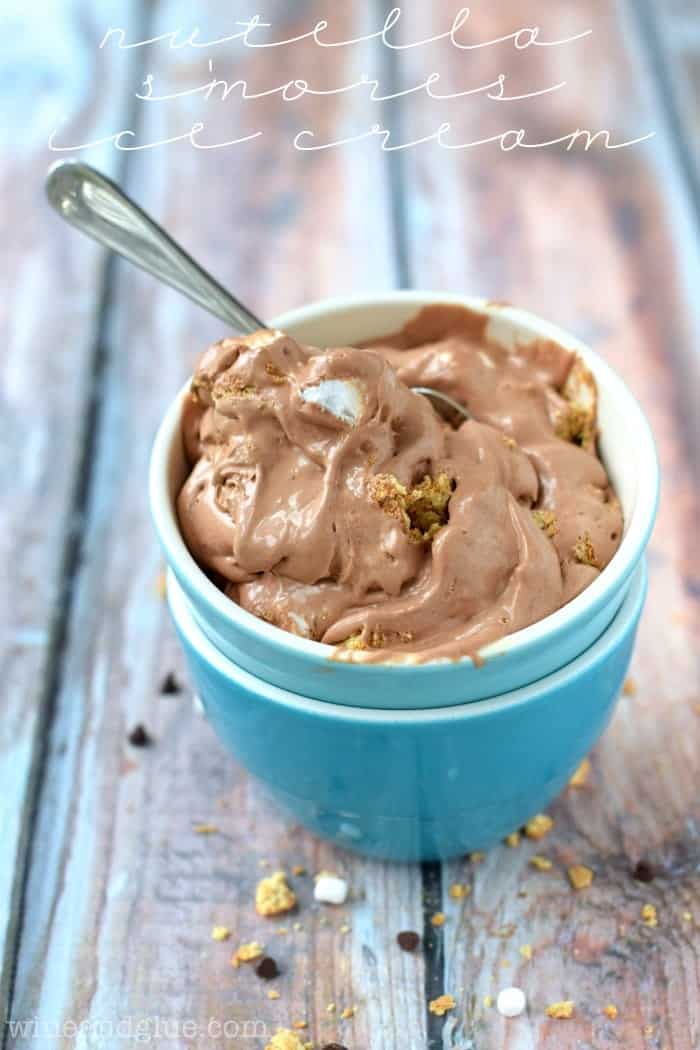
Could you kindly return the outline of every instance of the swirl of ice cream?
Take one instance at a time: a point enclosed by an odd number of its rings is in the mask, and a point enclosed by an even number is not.
[[[596,396],[594,380],[574,354],[555,344],[541,342],[508,350],[486,339],[484,317],[461,308],[437,306],[425,309],[399,333],[361,348],[317,349],[302,346],[281,332],[264,330],[246,338],[227,338],[204,353],[183,410],[183,438],[192,469],[178,497],[179,526],[194,557],[240,606],[287,631],[338,646],[337,656],[352,660],[431,659],[475,654],[481,646],[545,617],[586,587],[611,558],[622,537],[622,514],[596,450]],[[453,430],[412,386],[434,386],[466,405],[473,418]]]

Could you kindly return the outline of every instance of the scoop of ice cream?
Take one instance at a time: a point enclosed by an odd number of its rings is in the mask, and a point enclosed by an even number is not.
[[[551,343],[507,351],[488,343],[475,313],[437,306],[424,311],[400,333],[363,348],[320,349],[304,347],[279,331],[262,331],[244,339],[226,339],[204,353],[183,411],[183,441],[192,469],[177,499],[183,536],[196,559],[243,608],[290,632],[339,646],[339,657],[372,661],[403,656],[419,660],[462,655],[548,615],[589,582],[612,556],[622,532],[621,514],[595,450],[595,385],[573,354]],[[429,401],[409,388],[416,385],[437,387],[466,405],[473,417],[455,431],[437,415]]]

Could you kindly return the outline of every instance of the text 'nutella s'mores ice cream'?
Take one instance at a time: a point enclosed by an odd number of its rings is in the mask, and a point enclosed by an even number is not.
[[[426,307],[401,331],[360,348],[319,349],[302,346],[281,332],[264,330],[245,338],[227,338],[204,353],[183,410],[183,435],[191,471],[177,499],[183,537],[197,561],[239,606],[295,635],[335,645],[337,657],[354,661],[425,660],[473,655],[486,644],[540,620],[573,598],[602,571],[620,544],[623,526],[621,509],[596,450],[596,387],[589,370],[573,352],[543,340],[508,351],[486,339],[486,317],[457,306]],[[472,418],[454,430],[414,387],[434,387],[464,405]]]

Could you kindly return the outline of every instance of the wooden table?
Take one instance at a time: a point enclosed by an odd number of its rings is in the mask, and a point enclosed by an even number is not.
[[[60,225],[41,200],[49,133],[62,116],[61,142],[82,144],[131,127],[144,143],[182,135],[202,111],[189,90],[209,79],[206,49],[96,47],[108,26],[124,26],[133,41],[182,25],[182,8],[170,2],[64,0],[6,21],[3,35],[10,71],[2,82],[12,145],[3,151],[3,470],[4,637],[2,651],[0,942],[6,1047],[118,1047],[140,1022],[156,1047],[264,1046],[243,1023],[275,1027],[306,1019],[305,1038],[358,1050],[623,1048],[629,1050],[696,1050],[700,1047],[700,690],[698,685],[700,389],[700,166],[700,14],[692,0],[591,0],[475,5],[470,33],[487,40],[539,22],[553,40],[593,27],[593,38],[563,47],[457,52],[447,41],[391,53],[376,40],[324,52],[310,41],[267,52],[233,47],[216,52],[216,72],[260,90],[302,76],[325,91],[370,73],[400,91],[439,69],[442,91],[464,91],[506,69],[522,92],[566,79],[567,87],[545,98],[499,104],[470,99],[438,102],[418,93],[379,108],[361,91],[284,103],[277,97],[207,105],[208,142],[265,132],[243,145],[206,152],[185,143],[127,153],[102,144],[80,154],[110,172],[263,317],[322,296],[409,285],[504,298],[544,314],[590,341],[623,374],[652,419],[664,473],[663,503],[650,550],[651,588],[634,660],[633,683],[595,753],[587,786],[568,790],[551,809],[556,828],[544,843],[492,850],[482,862],[396,866],[345,855],[285,822],[197,716],[157,580],[162,566],[145,503],[149,447],[160,416],[202,347],[222,333],[222,325]],[[497,146],[451,152],[430,144],[387,154],[375,139],[313,153],[293,150],[292,136],[305,127],[328,139],[357,135],[379,118],[408,142],[452,119],[460,141],[523,126],[541,141],[578,127],[609,128],[618,140],[656,131],[653,140],[627,149],[500,151]],[[254,915],[253,891],[262,873],[275,866],[341,869],[356,897],[337,912],[313,907],[310,876],[298,877],[301,908],[287,934],[274,934]],[[264,11],[280,37],[297,36],[326,14],[334,39],[364,36],[380,27],[387,10],[378,3],[273,2]],[[229,967],[232,946],[262,936],[283,969],[276,1002],[251,970]],[[409,1],[398,34],[407,43],[448,29],[458,5]],[[510,983],[527,990],[528,1015],[507,1022],[483,1000]],[[204,38],[228,29],[223,7],[210,0],[196,12]],[[135,102],[132,92],[149,71],[160,92],[181,93],[168,103]],[[593,886],[574,894],[564,871],[575,860],[595,869]],[[402,928],[425,934],[426,952],[406,956],[394,942]],[[127,745],[127,732],[140,721],[154,734],[155,746],[139,751]],[[444,991],[454,995],[458,1007],[443,1019],[428,1013],[427,1002]],[[572,1020],[547,1020],[544,1007],[566,997],[577,1002]],[[179,695],[160,695],[160,682],[169,670],[183,682]],[[553,859],[551,872],[537,872],[528,862],[535,849]],[[640,858],[657,870],[650,884],[630,876]],[[473,887],[466,901],[451,900],[447,888],[457,880]],[[228,944],[210,940],[214,923],[233,929]],[[639,921],[647,902],[659,912],[655,929]],[[215,823],[218,834],[195,835],[197,821]],[[448,916],[442,929],[429,924],[438,909]],[[609,1002],[620,1011],[614,1022],[601,1012]],[[354,1019],[339,1020],[342,1008],[355,1005]],[[230,1021],[228,1036],[206,1026]]]

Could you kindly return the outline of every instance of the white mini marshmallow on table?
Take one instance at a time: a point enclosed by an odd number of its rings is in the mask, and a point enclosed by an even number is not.
[[[500,991],[498,995],[496,1005],[499,1012],[503,1017],[512,1018],[522,1015],[526,1007],[526,997],[522,989],[515,987],[510,987]]]
[[[346,880],[334,873],[330,872],[321,872],[316,878],[314,890],[314,897],[319,902],[339,905],[345,903],[348,893],[348,884]]]

